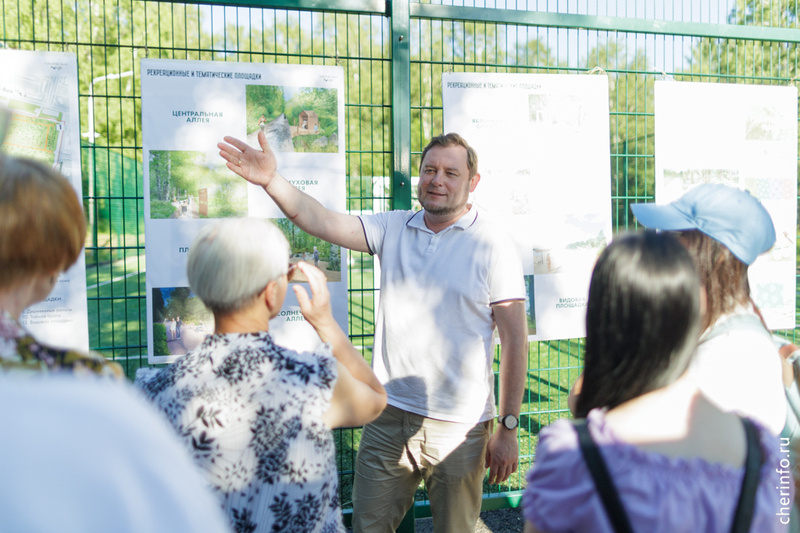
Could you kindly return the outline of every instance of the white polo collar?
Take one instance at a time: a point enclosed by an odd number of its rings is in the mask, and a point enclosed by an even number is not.
[[[446,231],[454,227],[462,229],[466,229],[475,223],[478,215],[478,212],[473,203],[467,212],[454,223],[442,231]],[[426,225],[424,221],[424,209],[415,213],[407,222],[407,226],[430,233],[433,233]]]

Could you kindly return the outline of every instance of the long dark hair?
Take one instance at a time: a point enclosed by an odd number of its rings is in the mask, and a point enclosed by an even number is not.
[[[613,408],[627,401],[672,383],[685,371],[698,336],[700,325],[700,284],[691,256],[675,237],[668,234],[645,231],[618,236],[600,255],[592,275],[587,309],[585,366],[583,385],[576,406],[576,417],[585,417],[591,409],[598,407]]]

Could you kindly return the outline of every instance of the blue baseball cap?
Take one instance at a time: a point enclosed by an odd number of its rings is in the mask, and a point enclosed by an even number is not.
[[[688,191],[680,198],[672,203],[659,205],[651,203],[632,204],[631,208],[639,223],[648,228],[669,231],[698,230],[724,245],[739,259],[747,265],[752,264],[758,256],[770,249],[776,241],[775,229],[770,215],[759,201],[747,191],[720,184],[701,184]]]

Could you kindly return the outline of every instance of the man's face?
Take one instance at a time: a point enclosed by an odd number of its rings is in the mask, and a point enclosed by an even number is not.
[[[469,194],[474,190],[479,180],[478,174],[470,178],[467,163],[467,150],[462,146],[454,145],[445,147],[439,146],[432,147],[426,154],[420,168],[420,176],[417,193],[420,203],[427,212],[434,215],[452,215],[459,214],[466,206]]]

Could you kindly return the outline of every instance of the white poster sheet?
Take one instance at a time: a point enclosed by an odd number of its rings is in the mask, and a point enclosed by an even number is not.
[[[216,145],[228,134],[259,148],[257,135],[263,128],[276,155],[280,173],[326,207],[343,213],[346,209],[346,191],[344,131],[344,79],[341,67],[145,59],[141,61],[142,113],[147,274],[148,362],[166,363],[195,348],[214,330],[213,316],[190,289],[186,273],[188,251],[195,236],[206,225],[227,217],[268,217],[282,229],[292,248],[290,262],[316,262],[327,276],[334,316],[344,330],[348,330],[346,251],[307,234],[292,224],[261,188],[251,185],[228,169]],[[302,316],[293,290],[288,290],[281,314],[270,322],[270,332],[279,344],[298,350],[312,350],[321,341]],[[294,279],[311,292],[298,269]]]
[[[1,150],[11,155],[35,159],[53,167],[70,181],[82,203],[82,187],[80,157],[80,131],[78,105],[77,59],[73,53],[0,50],[0,65],[4,66],[0,80],[0,107],[7,107],[11,112],[10,124]],[[81,252],[76,263],[59,277],[53,290],[45,300],[30,307],[21,315],[20,322],[43,344],[83,351],[89,351],[88,314],[85,257]]]
[[[530,340],[546,340],[585,337],[585,313],[591,271],[598,256],[611,238],[611,204],[608,91],[608,77],[603,75],[585,75],[448,73],[443,75],[443,110],[445,131],[460,133],[477,151],[481,178],[472,199],[475,205],[503,223],[518,244],[523,260],[527,291],[526,307]]]
[[[691,82],[658,81],[655,85],[655,199],[657,203],[668,203],[677,199],[690,189],[701,183],[719,183],[747,190],[760,200],[771,216],[776,230],[777,241],[771,250],[757,259],[749,269],[751,293],[770,329],[791,329],[795,328],[797,188],[797,88],[793,86],[765,86]]]

